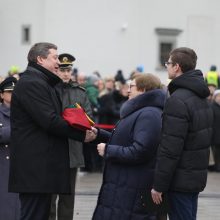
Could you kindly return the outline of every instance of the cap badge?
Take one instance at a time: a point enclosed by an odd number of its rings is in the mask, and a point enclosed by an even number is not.
[[[63,57],[63,63],[68,63],[68,58],[67,57]]]

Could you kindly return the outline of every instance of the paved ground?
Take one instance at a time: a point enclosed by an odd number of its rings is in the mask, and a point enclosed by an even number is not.
[[[76,195],[74,220],[90,220],[96,204],[97,197],[101,183],[102,179],[102,174],[98,173],[79,173],[77,181]],[[200,194],[199,201],[198,215],[197,218],[199,220],[220,220],[220,173],[209,172],[208,177],[208,183],[206,189]]]

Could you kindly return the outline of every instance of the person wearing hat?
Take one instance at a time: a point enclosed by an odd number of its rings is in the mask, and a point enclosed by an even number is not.
[[[70,164],[69,164],[71,175],[70,184],[71,182],[71,194],[66,195],[62,194],[57,195],[57,194],[53,195],[51,204],[51,208],[49,220],[55,220],[57,215],[57,220],[72,220],[73,218],[74,205],[75,195],[75,184],[76,180],[77,168],[84,167],[84,163],[83,148],[82,142],[76,141],[69,138],[69,152]],[[89,100],[87,96],[84,88],[80,86],[77,82],[72,80],[73,62],[75,61],[75,57],[68,53],[60,54],[58,58],[60,62],[58,73],[58,76],[64,81],[57,86],[57,87],[61,97],[63,111],[67,107],[73,104],[78,103],[82,107],[83,107],[87,114],[91,117],[92,115],[92,111]]]
[[[217,66],[213,65],[212,64],[208,73],[207,71],[207,73],[204,78],[205,78],[205,80],[208,85],[212,85],[216,87],[216,89],[220,88],[220,77],[218,72],[217,71]]]
[[[8,188],[9,166],[9,153],[10,145],[9,147],[11,130],[10,123],[10,108],[12,92],[14,88],[17,81],[14,77],[9,77],[0,83],[0,95],[1,99],[0,110],[0,171],[1,175],[0,182],[0,219],[15,220],[19,220],[19,212],[20,206],[18,194],[14,193],[8,193]]]

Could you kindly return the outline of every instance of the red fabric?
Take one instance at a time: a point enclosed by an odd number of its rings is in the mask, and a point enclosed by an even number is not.
[[[92,128],[89,121],[85,114],[84,110],[81,108],[67,108],[63,111],[62,116],[64,119],[66,121],[73,127],[84,131]]]
[[[95,127],[105,129],[114,129],[115,125],[103,124],[95,124]]]

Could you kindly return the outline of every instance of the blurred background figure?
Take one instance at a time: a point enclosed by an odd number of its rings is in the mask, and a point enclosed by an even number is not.
[[[17,80],[21,77],[19,75],[20,71],[20,67],[15,65],[12,65],[9,70],[8,72],[8,76],[12,76],[16,78]]]
[[[106,76],[104,80],[105,84],[105,91],[101,94],[103,95],[108,94],[114,90],[115,88],[115,80],[113,76],[108,76],[107,78]]]
[[[120,109],[124,102],[127,101],[128,97],[128,91],[127,93],[128,87],[128,85],[127,84],[123,84],[119,82],[117,82],[117,89],[115,89],[99,98],[99,106],[100,104],[99,111],[99,123],[101,124],[114,125],[119,121],[120,117]]]
[[[144,71],[144,66],[143,65],[139,65],[136,67],[136,71],[140,73],[143,73]]]
[[[98,87],[98,83],[100,79],[100,78],[95,75],[96,74],[91,74],[87,79],[84,85],[85,89],[86,89],[86,93],[89,99],[92,109],[93,113],[93,117],[96,123],[98,120],[98,114],[97,116],[99,105],[98,100],[99,92]]]
[[[73,81],[77,81],[78,73],[78,68],[73,68],[72,73],[72,79]]]
[[[0,83],[0,89],[1,102],[0,107],[0,220],[20,220],[20,204],[18,194],[14,193],[8,193],[8,185],[9,171],[10,149],[10,135],[11,131],[10,120],[10,108],[12,92],[14,88],[17,81],[14,77],[9,77]]]
[[[212,167],[214,169],[210,169],[211,167],[209,166],[209,170],[212,171],[220,172],[220,134],[219,136],[220,132],[220,90],[216,90],[213,95],[213,100],[212,107],[214,114],[213,132],[212,143],[212,150],[213,154],[214,164]]]
[[[87,77],[85,77],[86,81],[85,80],[84,86],[86,90],[86,93],[90,102],[90,103],[92,110],[93,119],[97,124],[98,122],[98,114],[99,104],[98,100],[99,92],[99,87],[98,89],[100,79],[97,75],[93,73]],[[100,172],[102,169],[102,159],[98,154],[96,149],[96,145],[91,143],[84,143],[83,146],[83,150],[85,162],[85,168],[81,168],[81,171],[88,172]]]
[[[101,78],[101,75],[98,71],[94,71],[93,74],[99,78]]]
[[[217,71],[217,67],[214,65],[213,64],[210,68],[210,71],[206,73],[208,74],[205,75],[205,80],[208,85],[212,85],[214,86],[218,89],[220,85],[220,81],[218,72]]]
[[[81,72],[80,71],[77,75],[77,79],[76,77],[77,82],[80,86],[85,87],[86,81],[86,77],[85,73]]]
[[[212,100],[213,102],[213,95],[216,89],[216,85],[212,84],[207,84],[210,92],[210,94],[207,98],[211,104]]]
[[[115,80],[115,82],[120,82],[121,84],[125,84],[126,81],[123,74],[122,70],[119,69],[116,74],[114,78]]]

